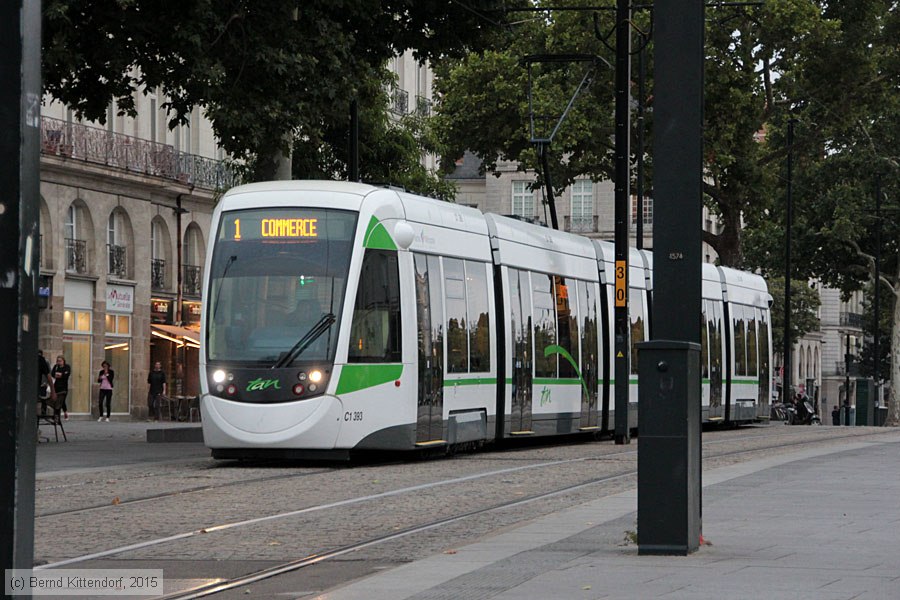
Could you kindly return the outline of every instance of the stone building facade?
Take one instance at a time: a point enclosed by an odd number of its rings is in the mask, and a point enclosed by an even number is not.
[[[102,360],[110,362],[115,373],[112,414],[146,417],[147,374],[154,361],[160,361],[168,375],[170,396],[198,394],[197,355],[202,273],[213,207],[220,194],[235,182],[232,170],[222,159],[208,123],[197,114],[191,116],[191,125],[168,130],[156,96],[140,96],[138,118],[111,115],[106,124],[79,122],[65,107],[46,98],[42,113],[41,144],[40,253],[41,278],[39,346],[51,363],[61,354],[72,368],[67,402],[70,415],[97,416],[98,374]]]

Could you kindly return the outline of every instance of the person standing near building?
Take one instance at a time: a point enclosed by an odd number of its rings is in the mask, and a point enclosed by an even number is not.
[[[166,376],[161,367],[161,362],[155,362],[153,370],[148,374],[147,381],[149,385],[148,402],[149,416],[156,419],[157,421],[161,420],[161,397],[166,394],[167,387]]]
[[[104,421],[109,422],[111,410],[111,402],[115,372],[110,368],[110,364],[104,360],[101,364],[101,370],[99,371],[98,380],[100,384],[99,397],[99,415],[98,422]],[[103,415],[104,409],[104,403],[105,401],[106,414],[105,419]]]
[[[51,370],[51,377],[54,382],[54,387],[57,397],[57,402],[64,416],[64,420],[68,420],[67,398],[68,390],[68,384],[71,373],[71,367],[67,364],[63,355],[58,355],[55,364]]]

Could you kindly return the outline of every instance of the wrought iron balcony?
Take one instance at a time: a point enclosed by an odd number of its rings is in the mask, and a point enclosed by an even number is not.
[[[416,111],[419,115],[424,116],[430,116],[431,113],[432,101],[426,97],[417,95],[416,98]]]
[[[151,259],[151,287],[155,290],[163,290],[166,286],[166,261],[162,259]]]
[[[406,115],[409,111],[409,92],[399,88],[392,91],[391,96],[390,111],[398,115]]]
[[[108,252],[108,269],[109,275],[121,278],[125,278],[127,274],[126,253],[126,247],[117,245],[107,244]]]
[[[200,266],[184,264],[183,267],[182,290],[184,295],[198,297],[201,295],[202,280]]]
[[[839,325],[853,327],[862,329],[863,325],[863,315],[858,313],[848,312],[841,312],[839,315]]]
[[[240,183],[240,177],[227,162],[175,151],[173,146],[116,133],[103,129],[42,116],[41,141],[42,154],[55,155],[139,173],[171,179],[205,189],[227,189]]]
[[[66,254],[66,271],[81,274],[87,273],[87,252],[86,243],[84,240],[65,238]]]

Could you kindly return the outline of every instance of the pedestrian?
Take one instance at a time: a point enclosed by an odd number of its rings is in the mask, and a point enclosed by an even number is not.
[[[834,405],[832,412],[831,410],[832,424],[834,426],[840,426],[840,410],[838,405]]]
[[[68,420],[67,396],[68,392],[68,384],[71,373],[71,367],[67,364],[63,355],[58,355],[55,364],[51,370],[51,376],[54,382],[54,387],[57,397],[58,404],[64,416],[64,420]]]
[[[98,376],[98,382],[100,383],[99,398],[99,415],[98,422],[104,421],[108,423],[110,419],[112,392],[115,373],[108,362],[104,360],[101,364],[101,369]],[[105,401],[106,417],[103,416],[104,410],[104,403]]]
[[[57,399],[53,380],[50,374],[50,367],[48,361],[44,358],[42,350],[38,350],[38,371],[39,375],[38,382],[38,396],[41,406],[41,415],[47,415],[47,410],[48,400],[55,402]]]
[[[158,361],[154,363],[154,369],[148,374],[147,381],[149,385],[148,398],[148,402],[149,416],[157,421],[161,420],[161,397],[166,394],[167,388],[166,376],[161,367],[161,363]]]

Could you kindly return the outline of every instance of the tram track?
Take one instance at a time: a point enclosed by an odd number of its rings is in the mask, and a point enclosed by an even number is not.
[[[107,501],[86,506],[41,512],[35,515],[36,519],[64,516],[97,511],[116,510],[122,507],[194,494],[212,492],[233,487],[308,477],[330,473],[345,467],[319,469],[300,473],[286,473],[191,487],[130,498],[120,499],[113,503]],[[459,455],[455,459],[466,461],[496,461],[500,458],[505,461],[533,461],[533,458],[508,456],[513,452],[521,452],[522,448],[514,448],[508,452],[502,451],[486,457],[481,454]],[[607,460],[636,454],[638,450],[633,449],[567,460],[560,463],[599,460]],[[769,440],[775,438],[789,437],[790,432],[768,433],[745,435],[740,438],[744,441]],[[711,446],[723,443],[734,443],[734,437],[703,441],[703,446]],[[113,481],[132,481],[139,479],[160,476],[155,474],[146,474],[139,477],[117,479]],[[828,441],[856,436],[849,434],[844,436],[827,436]],[[506,469],[487,472],[484,476],[505,473]],[[102,482],[90,480],[75,485],[81,486]],[[48,486],[46,490],[64,489],[68,486]],[[202,470],[229,468],[219,465],[204,468]],[[783,445],[791,446],[799,442],[791,442]],[[550,462],[544,466],[551,466],[558,463]],[[798,443],[812,443],[810,440]],[[525,468],[535,468],[533,464]],[[816,431],[810,428],[809,432]]]
[[[255,571],[224,581],[220,581],[189,590],[165,595],[157,600],[189,600],[203,598],[229,591],[237,590],[270,578],[279,576],[330,560],[336,559],[353,552],[455,523],[478,516],[509,509],[597,485],[637,477],[637,468],[631,468],[626,470],[521,498],[500,503],[455,515],[408,527],[404,530],[378,536],[320,552]],[[708,456],[708,458],[725,458],[754,453],[771,449],[771,447],[727,451]],[[812,439],[783,444],[777,447],[794,447],[811,445],[825,441],[820,439]],[[827,441],[855,438],[860,439],[860,435],[845,435],[834,437],[828,437]],[[617,455],[634,453],[630,451],[617,453]]]
[[[417,494],[444,486],[456,486],[479,480],[496,480],[503,484],[503,479],[522,472],[596,461],[614,461],[634,455],[638,451],[634,448],[595,455],[548,461],[478,472],[460,477],[449,478],[411,486],[395,488],[378,493],[351,497],[327,503],[316,504],[298,509],[203,527],[93,552],[43,565],[41,569],[54,568],[132,553],[152,547],[186,540],[200,536],[255,526],[299,516],[306,518],[316,513],[370,503],[392,497]],[[470,511],[465,511],[410,528],[406,535],[452,523],[468,517],[570,492],[574,490],[636,475],[636,468],[630,465],[602,476],[558,487],[538,493]],[[848,434],[838,436],[816,436],[811,439],[796,440],[792,442],[780,441],[776,444],[771,444],[771,438],[783,438],[782,434],[748,436],[751,441],[767,439],[767,445],[722,452],[704,452],[704,459],[716,459],[788,447],[797,447],[861,436]],[[401,536],[393,532],[389,534],[373,536],[326,553],[333,557],[340,556],[343,548],[360,548],[359,544],[374,545],[378,539],[395,539]],[[237,484],[268,483],[274,480],[312,475],[306,473],[277,475],[263,478],[256,478],[230,483]],[[317,552],[302,560],[321,562],[321,553]],[[189,493],[208,492],[225,486],[220,485]],[[706,446],[718,445],[718,440],[707,440]],[[174,492],[166,496],[179,496],[185,492]],[[731,438],[721,443],[740,441]],[[95,509],[81,509],[82,513]],[[79,510],[67,511],[73,514]]]

